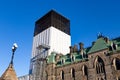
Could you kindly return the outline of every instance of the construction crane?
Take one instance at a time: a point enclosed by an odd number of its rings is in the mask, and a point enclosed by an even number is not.
[[[37,55],[31,59],[31,63],[33,67],[34,65],[34,72],[32,72],[32,74],[29,80],[43,80],[43,78],[44,74],[43,74],[45,70],[46,62],[46,58],[48,53],[47,53],[50,48],[50,47],[44,44],[40,45],[37,47],[37,50],[40,50],[38,51],[39,53]],[[39,51],[40,51],[41,52],[39,52]]]

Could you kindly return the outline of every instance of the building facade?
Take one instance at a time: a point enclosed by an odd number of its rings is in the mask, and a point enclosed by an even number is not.
[[[47,58],[47,63],[45,72],[46,74],[46,78],[48,79],[42,79],[45,80],[120,80],[120,37],[116,38],[111,40],[106,37],[99,35],[97,40],[96,41],[92,43],[92,46],[85,48],[84,47],[83,43],[79,43],[80,49],[77,48],[77,45],[73,46],[70,47],[70,53],[65,55],[61,55],[54,52],[49,56]]]
[[[70,26],[70,21],[66,18],[58,13],[52,10],[35,22],[35,27],[33,41],[32,55],[31,59],[30,66],[29,74],[25,76],[22,76],[17,79],[22,80],[120,80],[120,37],[113,39],[109,39],[106,37],[99,34],[96,41],[94,41],[90,47],[84,48],[84,44],[83,43],[79,43],[79,47],[78,49],[78,45],[70,46],[71,45]]]

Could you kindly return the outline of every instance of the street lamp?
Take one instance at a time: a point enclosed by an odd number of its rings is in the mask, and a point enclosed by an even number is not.
[[[10,64],[14,65],[13,64],[14,54],[17,48],[18,47],[16,43],[14,43],[12,49],[12,55]]]

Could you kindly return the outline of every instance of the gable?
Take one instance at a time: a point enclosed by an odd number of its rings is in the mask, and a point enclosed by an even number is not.
[[[91,48],[89,52],[88,53],[88,54],[91,53],[102,50],[108,48],[107,44],[103,38],[99,38]]]

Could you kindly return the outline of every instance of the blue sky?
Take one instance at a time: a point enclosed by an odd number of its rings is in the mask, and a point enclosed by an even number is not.
[[[15,53],[14,64],[15,69],[18,76],[22,76],[23,75],[28,74],[29,68],[30,59],[32,50],[33,33],[34,29],[34,22],[46,13],[52,9],[56,10],[58,12],[71,20],[71,31],[72,41],[72,45],[81,42],[85,43],[85,47],[90,46],[92,41],[96,41],[98,32],[100,32],[104,35],[109,37],[110,38],[114,38],[120,36],[120,1],[118,0],[0,0],[0,75],[4,72],[6,68],[7,68],[11,58],[11,48],[14,42],[16,42],[19,46]]]

